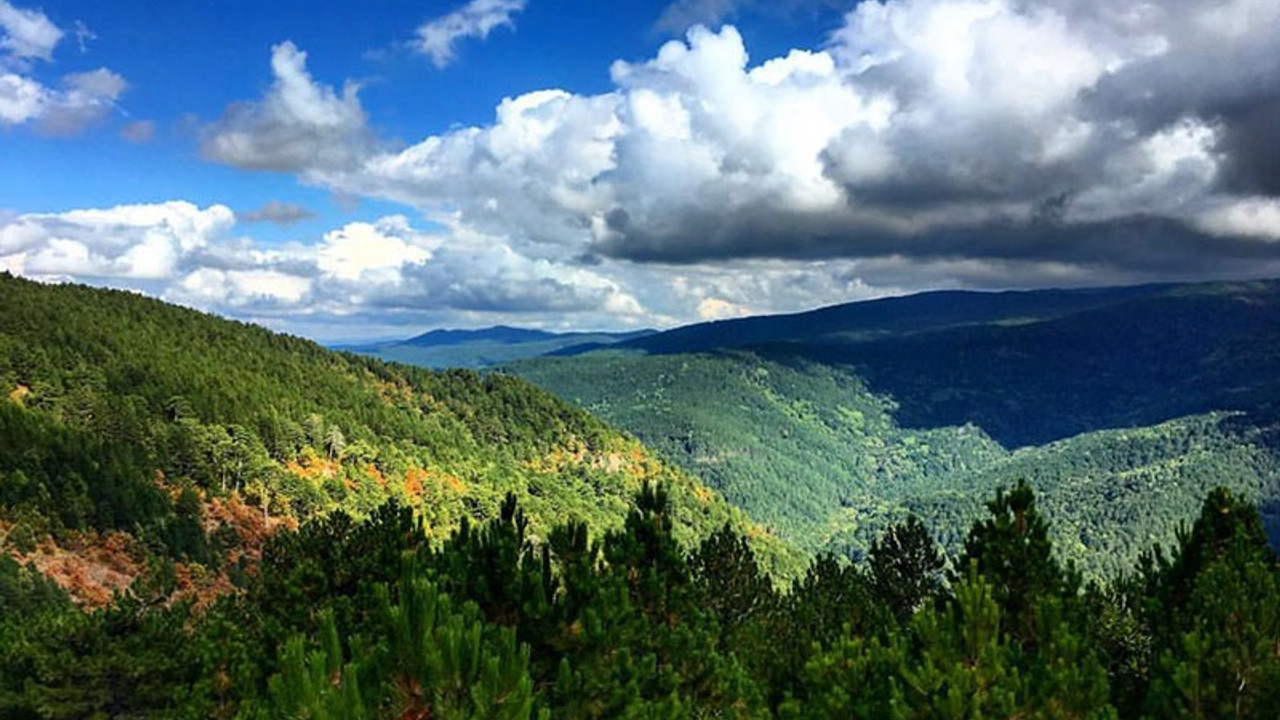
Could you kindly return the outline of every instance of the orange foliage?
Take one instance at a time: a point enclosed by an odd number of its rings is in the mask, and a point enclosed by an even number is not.
[[[340,471],[340,463],[335,460],[329,460],[310,452],[304,452],[300,461],[291,461],[286,464],[287,471],[300,477],[313,481],[332,478]]]
[[[45,538],[31,553],[23,554],[11,549],[9,554],[21,564],[30,563],[65,590],[77,604],[90,608],[99,608],[108,604],[114,593],[125,590],[142,572],[144,568],[140,560],[143,556],[142,549],[131,536],[117,531],[103,535],[95,533],[74,533],[69,535],[64,546],[60,545],[52,538]]]
[[[199,564],[175,563],[176,588],[173,599],[192,599],[196,609],[204,609],[213,603],[218,597],[236,591],[225,572],[211,573]]]
[[[437,493],[445,491],[458,495],[466,494],[468,490],[466,483],[456,476],[437,469],[423,469],[415,467],[410,467],[406,474],[404,485],[405,493],[412,498],[421,498],[429,490]]]
[[[400,403],[408,404],[413,402],[414,396],[413,390],[410,385],[402,380],[389,382],[375,377],[373,381],[377,393],[384,404],[393,405]]]
[[[641,480],[655,476],[661,472],[661,465],[653,458],[637,443],[624,445],[616,450],[601,452],[589,452],[585,444],[573,438],[564,447],[554,449],[542,457],[529,460],[523,464],[526,468],[535,472],[551,474],[557,473],[568,467],[580,466],[584,465],[592,470],[610,473],[621,473],[631,478]]]
[[[286,516],[274,517],[264,520],[261,509],[247,504],[239,494],[233,494],[227,498],[212,498],[204,505],[203,514],[204,531],[210,534],[222,527],[229,527],[235,532],[238,542],[228,553],[227,559],[229,563],[238,563],[243,556],[252,567],[261,559],[261,552],[268,539],[282,528],[292,530],[298,528],[296,519]]]
[[[50,536],[39,542],[33,551],[23,554],[10,546],[7,553],[23,566],[29,563],[64,589],[77,604],[86,608],[101,608],[109,603],[115,593],[127,590],[146,570],[146,550],[132,535],[120,532],[82,532],[68,534],[61,543]],[[267,540],[282,528],[297,529],[296,519],[286,517],[263,519],[260,509],[247,505],[237,493],[227,498],[205,498],[202,511],[204,532],[211,534],[222,527],[231,527],[238,540],[224,558],[224,566],[237,565],[243,560],[251,572],[255,571]],[[172,599],[194,598],[197,607],[205,607],[219,596],[233,591],[234,587],[224,572],[212,573],[197,564],[174,563],[177,587]],[[157,472],[156,483],[167,492],[175,494],[182,490],[164,482],[163,474]],[[0,539],[7,535],[12,527],[0,525]]]
[[[407,471],[404,486],[405,493],[412,498],[420,498],[423,492],[424,486],[424,481],[427,477],[426,472],[415,467],[412,467]]]
[[[371,462],[365,468],[366,473],[377,483],[379,487],[385,490],[387,486],[387,482],[383,474],[375,464]]]
[[[468,489],[465,483],[459,478],[453,475],[445,473],[438,473],[445,487],[457,494],[465,494]]]

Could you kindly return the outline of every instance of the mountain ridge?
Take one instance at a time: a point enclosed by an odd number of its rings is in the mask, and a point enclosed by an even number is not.
[[[1148,285],[1131,288],[996,293],[937,293],[833,307],[795,316],[757,318],[684,328],[576,356],[525,359],[505,367],[624,428],[805,548],[859,554],[893,518],[912,511],[929,519],[932,532],[956,544],[951,528],[964,527],[981,509],[971,498],[1022,478],[1032,482],[1055,513],[1061,547],[1094,573],[1124,572],[1108,555],[1136,560],[1131,551],[1153,538],[1172,543],[1177,525],[1214,485],[1227,485],[1266,506],[1280,498],[1280,362],[1280,282],[1256,282]],[[1143,541],[1121,539],[1140,532]],[[949,314],[931,314],[941,304]]]
[[[576,348],[599,348],[639,338],[656,331],[647,329],[624,332],[593,332],[589,331],[555,332],[501,325],[477,329],[436,329],[402,340],[385,341],[366,345],[354,344],[334,345],[331,349],[366,355],[389,361],[440,369],[459,367],[479,369],[523,358],[552,354]]]

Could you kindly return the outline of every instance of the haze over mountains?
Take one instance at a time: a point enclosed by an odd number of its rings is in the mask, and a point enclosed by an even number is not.
[[[575,349],[588,350],[636,339],[655,332],[650,329],[623,333],[583,332],[556,333],[547,331],[496,326],[477,330],[433,330],[405,340],[396,340],[364,345],[333,345],[333,349],[344,350],[377,357],[384,360],[434,368],[464,367],[471,368],[489,367],[525,357],[533,357]]]

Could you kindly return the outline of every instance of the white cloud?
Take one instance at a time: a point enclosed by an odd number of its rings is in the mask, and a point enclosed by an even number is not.
[[[1103,14],[1076,3],[998,0],[902,0],[858,4],[826,52],[799,51],[752,66],[737,31],[692,29],[686,42],[667,43],[649,63],[614,65],[615,92],[592,97],[549,90],[503,101],[492,126],[453,130],[397,153],[374,154],[357,170],[322,180],[349,193],[393,198],[431,211],[446,208],[488,232],[566,244],[633,259],[683,261],[721,257],[970,253],[976,256],[1054,253],[1034,227],[1046,217],[1093,232],[1092,226],[1153,216],[1191,227],[1200,207],[1219,195],[1225,164],[1221,120],[1206,114],[1146,127],[1147,117],[1114,108],[1102,98],[1127,69],[1179,61],[1180,48],[1236,40],[1246,49],[1275,40],[1279,12],[1257,2],[1236,4],[1252,23],[1207,22],[1223,13],[1195,0],[1168,10],[1132,3]],[[1187,95],[1208,92],[1228,78],[1200,76]],[[1277,57],[1240,51],[1254,65],[1280,67]],[[967,246],[929,241],[930,236],[967,234]],[[1005,229],[991,245],[980,238],[991,225]],[[1018,228],[1025,237],[1020,247],[1011,246],[1008,237]]]
[[[1275,242],[1280,240],[1280,198],[1250,197],[1225,201],[1216,206],[1208,208],[1196,218],[1197,224],[1207,232],[1221,236],[1242,236]]]
[[[14,216],[0,219],[0,268],[38,279],[73,280],[131,288],[191,306],[249,319],[327,318],[353,336],[389,319],[418,326],[439,322],[465,324],[528,321],[532,313],[556,313],[556,319],[533,316],[538,323],[562,321],[567,317],[594,318],[597,324],[639,323],[645,316],[639,302],[616,281],[587,268],[523,256],[498,238],[484,236],[461,226],[430,232],[417,229],[404,216],[387,216],[373,222],[351,222],[312,241],[270,247],[234,233],[236,220],[229,208],[217,204],[203,209],[182,200],[165,203]]]
[[[50,102],[48,90],[34,80],[12,73],[0,74],[0,124],[18,125],[40,116]]]
[[[235,221],[229,208],[217,204],[203,210],[187,202],[170,202],[156,205],[128,205],[105,209],[77,210],[63,213],[21,215],[0,226],[0,255],[10,256],[22,264],[24,273],[36,276],[65,276],[125,280],[164,280],[176,274],[183,259],[206,248],[223,237]]]
[[[373,223],[356,222],[326,233],[316,252],[318,268],[325,274],[343,280],[358,281],[367,276],[375,276],[381,271],[398,271],[405,265],[423,263],[432,257],[431,249],[439,245],[439,240],[413,231],[406,217],[390,216]]]
[[[68,136],[76,134],[108,115],[116,106],[116,101],[129,86],[123,77],[105,68],[101,68],[90,72],[66,75],[63,79],[63,89],[46,92],[46,100],[38,119],[38,127],[41,132],[51,135]]]
[[[455,44],[460,40],[470,38],[485,39],[492,30],[501,27],[514,27],[512,16],[525,8],[525,0],[472,0],[464,6],[448,14],[426,22],[417,29],[417,39],[414,44],[415,49],[429,56],[437,68],[443,68],[455,59]]]
[[[313,279],[274,270],[224,270],[213,268],[199,268],[178,279],[163,292],[166,299],[202,308],[217,308],[233,314],[239,308],[262,306],[296,307],[308,299],[313,289]]]
[[[698,318],[706,320],[714,320],[748,316],[754,314],[749,307],[732,303],[717,297],[706,297],[699,302],[697,308]]]
[[[77,134],[110,113],[129,85],[122,76],[106,68],[88,72],[65,74],[54,88],[34,76],[32,69],[33,61],[50,61],[64,33],[40,11],[20,9],[4,0],[0,0],[0,126],[19,126],[34,122],[39,132],[49,135],[65,136]],[[76,34],[83,41],[88,29],[77,23]]]
[[[365,115],[357,97],[359,86],[349,81],[340,92],[315,82],[306,69],[306,53],[287,41],[273,47],[271,65],[275,81],[265,97],[258,102],[233,104],[222,118],[204,129],[201,140],[201,152],[210,160],[252,169],[303,172],[344,167],[366,151],[369,138],[365,125]]]
[[[27,10],[16,7],[6,0],[0,0],[0,58],[4,58],[11,62],[33,59],[51,61],[53,50],[63,36],[63,32],[42,13],[37,10]]]
[[[414,271],[427,287],[419,299],[471,307],[577,307],[605,297],[661,322],[746,307],[762,311],[785,310],[928,285],[1001,287],[1043,282],[1082,284],[1221,275],[1276,265],[1272,214],[1280,189],[1280,53],[1280,4],[1267,0],[1120,0],[1103,4],[1066,0],[871,0],[856,5],[826,46],[753,61],[735,28],[691,29],[684,40],[665,43],[649,61],[614,63],[612,91],[591,96],[550,88],[502,100],[489,124],[447,130],[400,149],[370,143],[363,115],[325,146],[343,159],[334,163],[322,152],[296,153],[279,165],[342,195],[398,201],[449,227],[450,243],[431,249],[431,263],[478,273],[474,282]],[[244,124],[255,154],[219,158],[249,168],[296,135],[314,138],[315,121],[275,112],[276,123]],[[509,294],[480,286],[509,277],[481,267],[499,268],[542,294]],[[301,95],[335,102],[339,95],[295,72]],[[685,279],[684,292],[667,290],[673,272]],[[260,113],[281,92],[246,106]],[[558,293],[556,282],[567,278],[571,292]],[[914,286],[904,268],[921,268]],[[474,246],[454,241],[473,233]]]

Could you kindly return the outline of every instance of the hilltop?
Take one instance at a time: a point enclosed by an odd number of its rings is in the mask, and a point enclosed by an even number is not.
[[[727,523],[746,531],[752,524],[695,478],[657,459],[640,444],[589,415],[514,377],[461,371],[437,373],[329,351],[311,342],[180,308],[127,292],[37,283],[2,275],[0,284],[0,436],[0,474],[0,519],[5,554],[54,570],[69,553],[80,557],[78,576],[103,576],[103,545],[113,545],[133,562],[110,561],[118,590],[151,562],[178,563],[180,575],[199,565],[198,575],[238,576],[252,559],[244,547],[282,522],[289,526],[339,510],[361,518],[391,499],[415,511],[431,535],[443,538],[464,519],[493,518],[507,492],[518,497],[536,534],[564,521],[582,521],[597,533],[619,526],[635,493],[647,482],[669,487],[679,538],[690,543]],[[789,552],[765,534],[752,530],[769,560],[781,568]],[[111,587],[80,588],[98,599]]]

